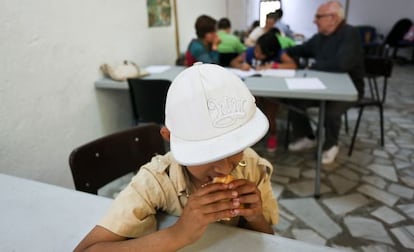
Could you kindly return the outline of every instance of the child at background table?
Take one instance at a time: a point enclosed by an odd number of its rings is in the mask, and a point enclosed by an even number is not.
[[[232,62],[234,62],[233,67],[247,70],[251,68],[258,70],[275,69],[296,69],[296,62],[287,54],[282,49],[279,40],[277,37],[278,33],[277,29],[273,28],[271,31],[266,33],[259,38],[255,46],[248,48],[244,54],[239,55],[237,59]],[[263,110],[269,121],[270,126],[269,129],[269,134],[266,143],[267,152],[275,152],[278,146],[277,133],[276,116],[279,106],[275,98],[270,98],[258,97],[257,100],[259,105]]]
[[[185,66],[192,66],[196,62],[219,64],[219,54],[217,50],[220,40],[217,34],[217,21],[213,18],[209,16],[205,15],[200,15],[197,19],[195,23],[195,27],[197,36],[197,39],[193,39],[190,43],[186,52],[185,57]]]

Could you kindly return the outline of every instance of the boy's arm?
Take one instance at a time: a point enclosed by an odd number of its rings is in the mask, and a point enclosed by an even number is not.
[[[225,201],[228,199],[237,198],[237,193],[233,190],[229,190],[228,185],[224,184],[211,184],[200,189],[190,196],[186,205],[180,217],[175,224],[169,227],[141,237],[130,239],[118,235],[100,226],[96,226],[80,243],[75,250],[76,252],[81,251],[152,251],[175,251],[196,241],[202,236],[209,224],[221,219],[234,217],[232,210],[234,207],[232,201]]]
[[[190,243],[184,237],[180,236],[180,231],[176,229],[175,224],[173,226],[142,237],[128,240],[125,237],[119,236],[100,226],[96,226],[81,242],[75,249],[74,252],[83,251],[98,251],[102,252],[109,251],[155,251],[176,251]]]
[[[239,55],[230,62],[230,67],[235,68],[246,71],[250,70],[250,66],[247,62],[246,64],[244,57],[245,59],[244,53]]]
[[[296,69],[297,67],[297,66],[293,58],[290,57],[286,52],[282,52],[281,56],[280,57],[281,63],[278,64],[278,68],[283,69]]]

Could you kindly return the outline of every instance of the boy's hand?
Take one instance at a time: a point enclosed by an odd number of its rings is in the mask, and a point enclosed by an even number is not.
[[[265,218],[263,214],[262,202],[261,195],[260,191],[255,184],[245,179],[239,179],[234,181],[229,184],[229,188],[237,191],[239,196],[233,200],[233,202],[238,201],[243,207],[238,208],[233,210],[233,213],[236,215],[242,216],[245,221],[242,225],[244,227],[253,230],[266,233],[273,234],[274,232],[272,228]]]
[[[225,218],[230,218],[235,216],[233,209],[238,208],[240,205],[239,201],[230,200],[237,198],[238,194],[236,190],[229,190],[229,185],[218,183],[216,184],[209,184],[201,188],[189,196],[188,200],[180,217],[176,224],[178,230],[180,230],[180,234],[176,234],[187,241],[188,244],[192,243],[199,239],[205,231],[208,225],[209,224]]]
[[[229,189],[233,189],[237,191],[239,196],[232,201],[238,201],[244,208],[235,209],[234,214],[242,216],[249,222],[252,222],[263,216],[261,193],[260,191],[254,183],[245,179],[239,179],[234,181],[229,184]]]

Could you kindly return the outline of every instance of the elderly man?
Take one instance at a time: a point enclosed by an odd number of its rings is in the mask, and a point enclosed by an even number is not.
[[[363,94],[364,85],[363,78],[364,71],[363,60],[363,50],[361,46],[358,32],[356,28],[346,24],[344,17],[344,10],[341,4],[336,1],[329,1],[319,7],[315,15],[314,22],[317,26],[319,32],[304,44],[287,49],[287,53],[294,58],[302,57],[311,59],[312,64],[307,64],[306,68],[332,72],[348,72],[358,92],[360,98]],[[353,104],[348,102],[330,101],[326,103],[325,140],[323,147],[322,164],[329,164],[334,161],[339,151],[338,144],[338,138],[341,125],[341,115]],[[300,113],[290,112],[293,128],[293,133],[297,140],[289,145],[289,151],[298,151],[314,147],[316,144],[315,137],[308,118]],[[305,110],[308,107],[317,105],[316,101],[307,101],[301,100],[290,102],[290,103]]]

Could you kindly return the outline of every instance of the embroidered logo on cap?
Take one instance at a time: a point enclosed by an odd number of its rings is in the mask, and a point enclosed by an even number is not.
[[[207,99],[207,105],[211,120],[212,120],[213,127],[220,128],[224,128],[233,125],[237,120],[246,116],[245,105],[247,101],[245,100],[227,97],[225,96],[223,100],[219,101],[212,99]]]

